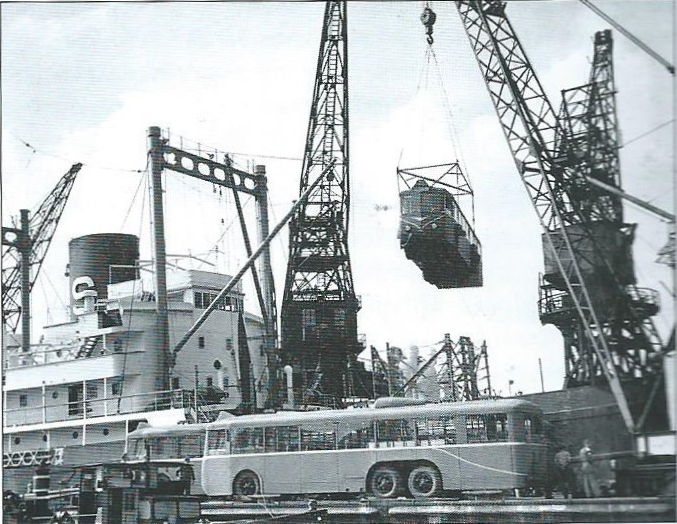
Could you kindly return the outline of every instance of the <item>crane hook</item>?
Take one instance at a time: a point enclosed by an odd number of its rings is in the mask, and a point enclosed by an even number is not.
[[[433,31],[433,26],[436,20],[436,15],[434,11],[430,7],[426,6],[423,11],[420,18],[422,23],[426,29],[427,40],[428,44],[432,45],[434,40],[432,35]]]

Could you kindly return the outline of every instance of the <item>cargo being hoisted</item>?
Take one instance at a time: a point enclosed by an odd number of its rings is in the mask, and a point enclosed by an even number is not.
[[[439,288],[477,287],[482,285],[481,245],[472,226],[459,206],[459,197],[473,198],[472,191],[459,165],[454,163],[397,170],[398,180],[405,188],[400,190],[400,221],[399,234],[400,246],[405,252],[407,258],[411,260],[421,269],[425,280]]]
[[[426,29],[427,41],[424,66],[416,95],[419,110],[413,119],[420,120],[421,133],[427,130],[427,135],[406,149],[415,149],[416,160],[408,159],[405,163],[424,167],[396,168],[400,199],[400,222],[399,233],[400,247],[405,250],[406,257],[420,268],[426,281],[442,289],[482,286],[481,246],[474,230],[474,196],[461,155],[451,113],[442,81],[442,76],[433,47],[433,27],[436,17],[433,11],[427,5],[420,18]],[[427,87],[429,77],[438,79],[437,94]],[[446,106],[447,115],[441,119],[440,105]],[[435,74],[429,74],[429,68],[432,63],[436,69]],[[435,104],[429,104],[434,98],[438,98]]]

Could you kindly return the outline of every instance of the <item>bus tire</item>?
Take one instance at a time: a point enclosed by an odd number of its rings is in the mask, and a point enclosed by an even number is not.
[[[261,485],[259,477],[253,472],[249,470],[245,470],[238,473],[233,482],[233,494],[237,496],[249,496],[256,495],[261,493]]]
[[[430,498],[435,496],[441,492],[442,488],[442,478],[440,472],[435,466],[427,465],[420,465],[413,468],[409,474],[407,482],[409,491],[414,498]]]
[[[390,466],[382,465],[376,467],[369,479],[369,491],[379,498],[390,498],[396,496],[402,489],[402,474],[395,468]]]

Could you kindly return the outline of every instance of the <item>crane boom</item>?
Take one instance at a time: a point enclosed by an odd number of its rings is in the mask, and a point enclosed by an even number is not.
[[[36,280],[63,212],[77,175],[82,167],[82,163],[75,163],[60,180],[29,220],[27,211],[22,211],[22,226],[19,228],[2,227],[2,245],[9,247],[3,252],[2,301],[3,312],[2,317],[3,323],[10,331],[16,332],[23,310],[27,309],[21,295],[30,293]],[[29,315],[23,320],[28,320]]]
[[[566,190],[586,182],[570,167],[557,161],[555,148],[559,129],[556,115],[511,24],[506,16],[504,2],[471,0],[455,2],[522,180],[541,223],[545,245],[558,269],[562,280],[611,389],[625,423],[630,432],[635,432],[635,423],[612,356],[606,334],[598,317],[581,266],[586,257],[577,246],[596,244],[588,226],[588,219],[601,210],[582,209]]]

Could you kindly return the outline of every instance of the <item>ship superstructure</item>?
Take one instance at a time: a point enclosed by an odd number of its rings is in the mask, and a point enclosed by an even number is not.
[[[266,363],[262,345],[263,323],[262,318],[244,312],[244,295],[240,284],[235,286],[177,358],[169,390],[158,388],[163,372],[160,356],[153,350],[157,319],[154,286],[139,270],[138,239],[132,235],[102,234],[76,238],[70,242],[71,319],[66,322],[45,327],[42,341],[27,351],[7,337],[3,353],[4,359],[3,463],[5,488],[24,491],[35,467],[44,461],[57,471],[90,461],[119,459],[124,450],[126,434],[143,422],[163,424],[213,419],[220,410],[240,410],[248,392],[257,392],[252,377],[262,377]],[[176,343],[232,277],[210,271],[169,269],[167,280],[170,343]]]

